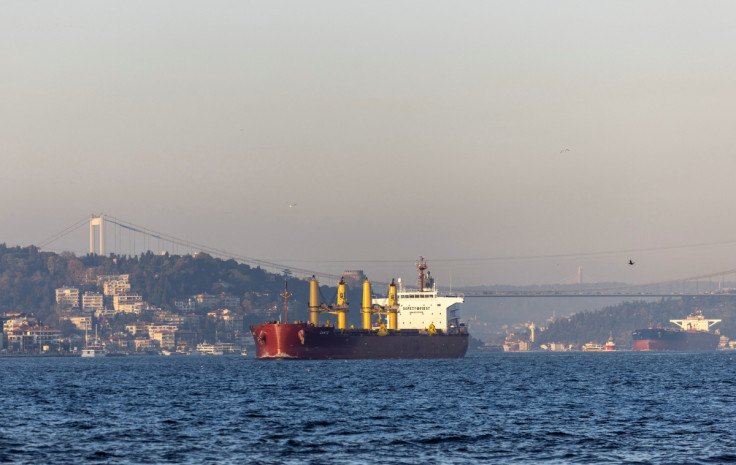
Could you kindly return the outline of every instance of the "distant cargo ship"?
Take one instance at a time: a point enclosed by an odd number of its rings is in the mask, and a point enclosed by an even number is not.
[[[417,267],[419,271],[419,288],[415,290],[404,289],[393,281],[389,284],[388,298],[372,298],[371,285],[367,279],[363,282],[362,329],[346,328],[348,305],[346,298],[346,284],[342,278],[338,284],[337,303],[331,307],[320,302],[318,281],[312,276],[309,302],[310,322],[288,323],[287,299],[291,294],[284,290],[286,323],[272,322],[250,327],[256,346],[256,357],[260,359],[404,359],[427,358],[462,358],[468,349],[469,335],[464,324],[459,324],[458,307],[465,299],[457,296],[440,296],[429,274],[425,275],[426,264],[421,257]],[[321,325],[319,319],[321,313],[336,314],[338,325]],[[372,324],[373,316],[380,318],[380,323]]]
[[[718,319],[705,319],[700,310],[696,309],[694,313],[690,315],[685,319],[669,321],[680,328],[652,328],[635,330],[632,334],[632,349],[636,351],[711,351],[717,349],[720,338],[719,332],[711,332],[709,328],[722,321]]]
[[[616,345],[614,341],[612,335],[603,346],[597,343],[591,342],[587,343],[582,346],[582,351],[587,352],[595,352],[612,351],[616,351]]]

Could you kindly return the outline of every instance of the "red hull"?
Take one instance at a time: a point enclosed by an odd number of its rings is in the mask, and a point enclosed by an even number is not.
[[[341,330],[330,327],[317,327],[302,323],[288,324],[269,323],[250,327],[256,342],[256,358],[287,359],[405,359],[428,358],[462,358],[467,350],[469,338],[468,334],[430,334],[413,330],[390,331],[388,335],[380,336],[377,331],[361,330]]]

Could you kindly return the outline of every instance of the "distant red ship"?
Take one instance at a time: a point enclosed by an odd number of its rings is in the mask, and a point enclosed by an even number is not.
[[[343,279],[339,282],[337,303],[331,307],[319,302],[319,283],[313,276],[310,285],[310,322],[288,323],[288,298],[291,294],[284,290],[286,323],[272,322],[250,327],[256,346],[256,357],[262,359],[405,359],[428,358],[462,358],[468,349],[469,336],[466,326],[460,323],[457,314],[458,307],[463,301],[463,297],[439,296],[432,280],[424,271],[427,267],[421,257],[417,267],[419,271],[419,290],[405,290],[392,281],[389,287],[388,299],[372,298],[370,281],[363,281],[362,329],[346,328],[348,305],[345,298],[346,286]],[[321,312],[337,315],[337,325],[321,325],[319,319]],[[372,325],[373,317],[378,317],[380,321]]]
[[[636,351],[712,351],[717,349],[720,338],[719,331],[711,332],[709,328],[722,321],[718,319],[705,319],[701,311],[697,310],[685,319],[679,320],[669,320],[680,328],[652,328],[635,330],[632,334],[632,349]]]

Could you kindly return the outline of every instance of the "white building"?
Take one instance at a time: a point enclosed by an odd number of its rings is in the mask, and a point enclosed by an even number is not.
[[[113,295],[113,307],[116,312],[129,313],[139,313],[145,305],[143,302],[142,296],[133,294],[126,294],[122,295]]]
[[[70,287],[56,288],[56,301],[61,307],[69,309],[79,309],[79,289]]]
[[[46,326],[22,326],[11,330],[8,334],[8,339],[9,345],[13,344],[17,344],[21,350],[28,350],[34,347],[41,347],[45,345],[58,345],[61,333],[57,330]]]
[[[82,310],[86,312],[93,313],[96,311],[104,309],[104,297],[102,294],[94,292],[85,292],[82,297]]]
[[[104,282],[104,294],[107,296],[112,296],[129,293],[131,289],[131,285],[125,280],[112,280]]]

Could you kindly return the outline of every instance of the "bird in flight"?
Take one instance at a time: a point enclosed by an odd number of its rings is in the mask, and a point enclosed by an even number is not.
[[[569,148],[565,148],[561,150],[560,149],[560,154],[564,153],[565,152],[569,152],[570,150]]]
[[[292,208],[296,206],[298,204],[294,203],[289,203],[288,206],[290,208]]]
[[[630,260],[629,260],[628,264],[630,265],[634,265],[635,263],[634,261]]]

